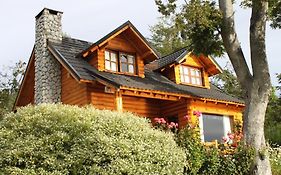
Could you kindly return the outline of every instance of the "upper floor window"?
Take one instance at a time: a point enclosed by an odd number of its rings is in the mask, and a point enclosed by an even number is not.
[[[118,64],[117,57],[117,53],[112,51],[105,51],[105,69],[113,71],[116,71],[114,72],[118,71]]]
[[[184,83],[195,85],[199,85],[202,86],[202,77],[201,70],[197,68],[181,65],[180,68],[180,70],[181,82]]]
[[[136,72],[136,65],[135,56],[133,55],[121,52],[118,54],[117,52],[106,50],[105,53],[105,69],[108,70],[118,72],[122,72],[126,73],[135,74]]]
[[[123,53],[120,53],[120,64],[121,64],[120,68],[121,72],[126,72],[134,74],[135,72],[135,57],[132,55],[127,54]]]

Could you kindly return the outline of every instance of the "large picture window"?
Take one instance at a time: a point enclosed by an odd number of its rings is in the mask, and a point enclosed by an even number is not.
[[[225,116],[210,114],[202,114],[201,118],[200,116],[199,119],[201,136],[201,140],[204,142],[211,142],[215,140],[216,140],[219,142],[221,142],[223,137],[226,137],[229,132],[231,132],[231,123],[230,118],[229,116]]]
[[[106,50],[105,53],[105,69],[111,71],[118,72],[122,72],[126,73],[135,74],[136,72],[136,65],[135,56],[133,55],[121,52],[120,53],[108,50]]]
[[[180,67],[180,71],[181,81],[182,83],[186,83],[189,84],[202,86],[202,79],[201,70],[197,68],[181,65]]]

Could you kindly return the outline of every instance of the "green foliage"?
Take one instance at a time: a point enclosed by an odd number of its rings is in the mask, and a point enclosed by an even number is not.
[[[159,38],[169,38],[170,35],[178,38],[174,40],[180,41],[186,44],[188,48],[196,54],[202,53],[206,55],[221,56],[224,51],[222,40],[220,36],[220,27],[222,19],[221,14],[216,5],[215,1],[203,0],[197,0],[185,1],[185,4],[180,4],[175,0],[169,0],[166,4],[161,0],[155,0],[159,12],[165,17],[169,17],[170,21],[168,25],[164,29],[155,24],[152,31],[153,35],[160,34]],[[172,30],[167,33],[166,30],[169,26]]]
[[[275,29],[279,28],[280,30],[281,26],[281,0],[268,0],[268,8],[269,6],[268,15],[268,20],[270,20],[270,26]],[[241,2],[241,6],[243,7],[247,7],[247,8],[252,6],[252,0],[244,0]]]
[[[183,148],[184,148],[186,155],[187,160],[186,161],[185,170],[185,174],[197,174],[205,161],[205,153],[204,148],[201,142],[199,132],[194,129],[189,128],[191,127],[187,127],[181,130],[180,130],[176,138],[176,140],[179,146]]]
[[[182,174],[185,158],[183,150],[179,148],[173,139],[173,134],[162,132],[152,128],[146,119],[137,117],[132,114],[98,110],[91,107],[85,108],[63,105],[48,105],[44,104],[35,107],[29,106],[19,109],[17,113],[8,114],[4,119],[0,121],[0,171],[4,174],[75,174],[135,174]]]
[[[221,74],[218,74],[212,77],[212,83],[228,94],[232,95],[239,98],[243,99],[244,97],[241,86],[240,85],[238,81],[236,76],[235,76],[234,72],[231,67],[226,66]]]
[[[265,135],[266,139],[271,143],[269,144],[276,144],[281,145],[281,115],[280,117],[281,111],[281,99],[280,97],[278,98],[274,89],[275,88],[273,88],[267,108],[265,119]]]
[[[184,40],[180,37],[180,31],[177,27],[177,26],[173,24],[173,19],[169,19],[168,17],[162,17],[161,19],[160,17],[158,23],[151,27],[150,30],[152,34],[150,38],[149,37],[149,41],[158,52],[162,55],[166,55],[171,53],[190,44],[188,39]]]
[[[241,143],[237,147],[233,147],[229,150],[227,146],[223,145],[223,144],[218,147],[220,148],[212,147],[205,147],[201,142],[199,133],[198,129],[188,126],[181,130],[180,130],[176,138],[177,144],[185,150],[187,160],[186,161],[185,170],[184,174],[191,175],[191,174],[212,175],[216,175],[220,174],[227,175],[244,175],[249,174],[251,166],[254,156],[254,149],[248,147]]]
[[[280,175],[281,173],[281,146],[278,146],[273,148],[271,147],[269,148],[269,152],[271,165],[272,171],[272,175]]]
[[[25,69],[25,62],[19,61],[13,67],[9,67],[9,69],[5,72],[0,72],[0,118],[6,113],[12,110],[13,105],[15,101],[16,96],[19,89],[20,83],[22,79]]]

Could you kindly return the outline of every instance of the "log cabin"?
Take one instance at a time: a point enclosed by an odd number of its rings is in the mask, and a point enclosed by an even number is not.
[[[187,123],[184,116],[191,116],[192,121],[199,120],[194,116],[194,111],[200,111],[199,123],[202,141],[219,140],[229,132],[233,131],[236,124],[242,121],[242,112],[244,108],[244,102],[238,98],[228,95],[210,83],[209,77],[221,73],[222,70],[216,61],[210,56],[196,55],[184,48],[165,56],[161,57],[130,21],[126,22],[99,40],[93,43],[69,37],[63,35],[61,24],[62,12],[45,8],[36,16],[35,42],[24,77],[15,104],[15,108],[30,104],[51,103],[59,103],[82,106],[90,104],[99,109],[115,110],[121,112],[128,111],[150,119],[162,117],[171,122],[177,122],[180,128],[184,127]]]

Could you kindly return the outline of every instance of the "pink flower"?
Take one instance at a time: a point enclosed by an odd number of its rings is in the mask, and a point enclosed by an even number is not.
[[[225,144],[228,140],[228,138],[227,137],[223,137],[222,140]]]
[[[188,121],[190,120],[190,116],[189,115],[185,115],[183,118]]]
[[[233,140],[234,139],[234,135],[233,134],[229,134],[231,135],[228,135],[229,139]]]
[[[197,115],[195,116],[200,117],[202,113],[199,111],[193,111],[193,115]]]
[[[160,118],[160,123],[165,124],[166,124],[166,120],[164,118]]]
[[[153,121],[156,123],[161,123],[160,120],[160,118],[153,118]]]
[[[174,124],[177,126],[174,127],[178,128],[178,123]]]

